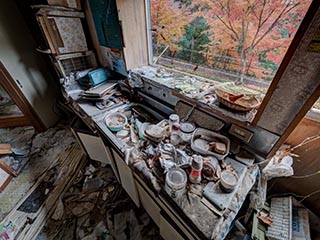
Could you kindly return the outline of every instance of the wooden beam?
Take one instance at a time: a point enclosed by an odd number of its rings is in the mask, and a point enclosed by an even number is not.
[[[104,60],[100,44],[96,30],[95,25],[92,14],[90,6],[89,0],[85,0],[84,2],[83,0],[83,6],[86,17],[87,22],[89,29],[90,34],[93,46],[95,50],[99,64],[99,65],[103,67],[107,67],[111,68]]]
[[[303,20],[300,25],[298,30],[287,51],[283,60],[280,65],[278,70],[264,98],[252,123],[252,125],[256,125],[260,119],[262,115],[270,100],[278,86],[279,82],[283,76],[284,73],[290,63],[291,60],[295,52],[303,38],[311,22],[316,14],[319,7],[320,2],[318,1],[313,1],[310,6]]]

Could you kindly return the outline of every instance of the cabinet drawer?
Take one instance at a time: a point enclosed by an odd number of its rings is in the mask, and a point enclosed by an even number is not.
[[[160,208],[156,203],[154,199],[147,193],[141,185],[137,182],[136,184],[138,191],[141,204],[147,212],[149,215],[158,226],[160,225]]]
[[[124,161],[121,157],[116,151],[117,150],[112,149],[112,154],[113,152],[114,157],[119,173],[120,179],[122,186],[126,191],[131,198],[133,200],[137,207],[140,207],[140,204],[139,197],[134,178],[131,170]]]

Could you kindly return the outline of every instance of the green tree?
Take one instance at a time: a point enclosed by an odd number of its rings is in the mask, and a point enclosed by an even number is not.
[[[200,52],[205,49],[205,45],[209,43],[210,42],[209,37],[209,32],[208,34],[209,27],[207,24],[206,20],[202,17],[196,17],[189,25],[185,26],[185,33],[180,40],[179,44],[178,44],[181,50],[179,54],[183,60],[185,60],[190,61],[190,62],[199,64],[204,62],[204,57],[202,53]]]

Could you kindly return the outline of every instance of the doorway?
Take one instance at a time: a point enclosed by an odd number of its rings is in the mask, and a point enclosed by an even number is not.
[[[14,80],[4,66],[0,60],[0,128],[5,128],[31,125],[39,132],[44,131],[46,128],[38,116],[35,112],[32,107],[19,88],[16,84]]]

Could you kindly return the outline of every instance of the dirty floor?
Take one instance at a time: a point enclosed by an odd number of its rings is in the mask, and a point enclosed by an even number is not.
[[[52,207],[52,213],[39,230],[33,228],[39,228],[39,224],[30,225],[28,231],[41,232],[29,239],[45,240],[50,239],[136,239],[160,239],[158,229],[144,210],[136,208],[134,204],[123,189],[117,182],[110,167],[84,157],[82,167],[76,170],[74,175]],[[32,127],[8,129],[0,129],[0,142],[12,144],[14,155],[1,157],[4,161],[19,173],[0,195],[0,222],[14,211],[19,212],[37,211],[42,203],[39,196],[39,192],[43,187],[42,196],[53,194],[49,190],[51,186],[41,185],[35,188],[35,184],[40,177],[46,174],[52,179],[63,177],[59,173],[63,172],[63,163],[60,170],[51,172],[50,166],[65,152],[70,150],[71,145],[79,148],[70,130],[61,125],[48,129],[45,133],[36,134]],[[24,203],[19,205],[21,201],[26,195],[30,197]],[[19,231],[15,228],[15,234]]]

